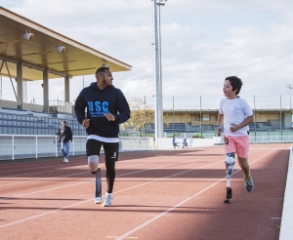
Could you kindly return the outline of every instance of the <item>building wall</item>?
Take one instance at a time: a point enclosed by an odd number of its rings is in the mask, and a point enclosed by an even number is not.
[[[204,125],[217,124],[218,114],[218,110],[195,110],[193,111],[189,110],[183,111],[185,110],[174,110],[174,123],[184,123],[193,125],[197,125],[201,124]],[[276,109],[277,110],[267,109],[269,110],[261,109],[256,109],[254,117],[256,122],[266,123],[270,124],[271,123],[276,127],[280,128],[280,110]],[[281,118],[282,118],[281,122],[282,128],[288,129],[292,128],[292,119],[291,115],[292,115],[290,111],[286,109],[282,109],[281,114]],[[173,122],[173,111],[167,110],[164,113],[164,122],[169,124]],[[201,115],[201,120],[200,118]]]
[[[280,118],[280,114],[279,112],[275,113],[260,113],[256,111],[255,115],[254,115],[256,122],[268,122],[270,120],[279,120]]]
[[[292,114],[290,113],[284,113],[283,116],[283,125],[285,129],[289,129],[290,127],[292,130]]]

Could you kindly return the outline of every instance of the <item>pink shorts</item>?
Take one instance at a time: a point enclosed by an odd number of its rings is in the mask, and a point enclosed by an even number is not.
[[[242,158],[246,158],[248,157],[249,145],[249,136],[247,135],[245,136],[236,136],[238,137],[232,136],[224,136],[224,140],[225,148],[226,153],[229,153],[236,152],[238,156]]]

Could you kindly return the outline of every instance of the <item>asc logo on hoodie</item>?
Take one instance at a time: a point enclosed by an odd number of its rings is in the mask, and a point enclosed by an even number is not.
[[[88,101],[88,109],[91,117],[104,117],[104,114],[108,114],[109,112],[109,103],[106,101],[100,102],[102,101]]]

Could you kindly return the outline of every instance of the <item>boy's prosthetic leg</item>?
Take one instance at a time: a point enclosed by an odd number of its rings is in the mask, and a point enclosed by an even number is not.
[[[227,192],[226,195],[226,199],[225,199],[224,203],[230,203],[232,198],[232,190],[230,185],[232,173],[233,173],[235,162],[235,153],[227,153],[226,156],[225,164],[226,168],[226,176],[227,180],[226,187]]]

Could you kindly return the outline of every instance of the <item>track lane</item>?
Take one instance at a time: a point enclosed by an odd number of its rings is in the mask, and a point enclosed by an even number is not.
[[[156,161],[146,165],[129,166],[125,169],[117,169],[120,175],[117,179],[115,186],[114,203],[113,207],[105,209],[93,204],[92,191],[91,187],[87,189],[83,187],[70,187],[65,191],[53,191],[50,199],[47,192],[42,195],[33,197],[37,199],[43,199],[47,197],[48,201],[35,207],[41,207],[46,210],[43,215],[21,222],[17,223],[17,230],[14,234],[6,236],[17,237],[19,233],[32,227],[41,230],[37,233],[32,229],[33,236],[41,236],[45,239],[58,236],[62,239],[81,239],[79,233],[83,232],[84,239],[107,239],[120,236],[126,233],[132,223],[137,227],[143,218],[145,222],[190,197],[192,193],[197,192],[219,180],[224,175],[223,162],[220,149],[216,147],[215,149],[204,149],[201,153],[189,151],[179,156],[185,159],[198,157],[198,163],[189,163],[194,167],[202,162],[203,169],[189,172],[188,163],[165,167],[163,172],[159,172],[160,169],[155,169]],[[221,190],[212,191],[208,190],[191,199],[157,220],[156,224],[151,224],[131,234],[130,237],[140,237],[137,239],[183,239],[176,237],[183,236],[182,229],[190,235],[192,228],[187,224],[180,225],[190,219],[198,226],[202,226],[201,219],[205,219],[204,223],[208,223],[218,216],[224,214],[227,206],[222,204],[224,197],[222,190],[225,183],[219,183]],[[235,189],[238,197],[233,198],[236,203],[247,199],[244,194],[242,174],[238,172],[233,180],[236,185]],[[63,203],[64,208],[57,210],[52,200],[62,198],[69,201]],[[160,156],[157,158],[169,162],[178,162],[178,158],[169,155],[165,157]],[[272,147],[262,147],[251,151],[260,156]],[[138,168],[153,166],[154,170],[142,172]],[[9,233],[10,226],[0,229],[0,233]],[[276,199],[272,197],[266,199],[266,203],[273,203]],[[27,210],[33,207],[32,200],[28,200]],[[15,210],[21,213],[24,209],[13,206]],[[205,166],[216,160],[220,162],[210,166]],[[64,226],[71,228],[70,232],[64,232]],[[257,196],[255,200],[260,201],[263,196]],[[170,178],[160,178],[160,173]],[[155,238],[159,236],[166,237],[170,235],[170,238]],[[27,201],[23,198],[15,201]],[[78,202],[72,204],[72,200],[78,200]],[[166,223],[171,229],[165,229]],[[110,221],[112,227],[107,226]],[[127,176],[122,174],[133,173]],[[64,221],[61,225],[56,223]],[[182,183],[187,185],[182,187]],[[0,223],[4,220],[0,218]],[[174,222],[176,225],[169,224]],[[156,232],[157,227],[160,231]],[[193,216],[197,216],[195,220]],[[279,219],[271,219],[277,221]]]

